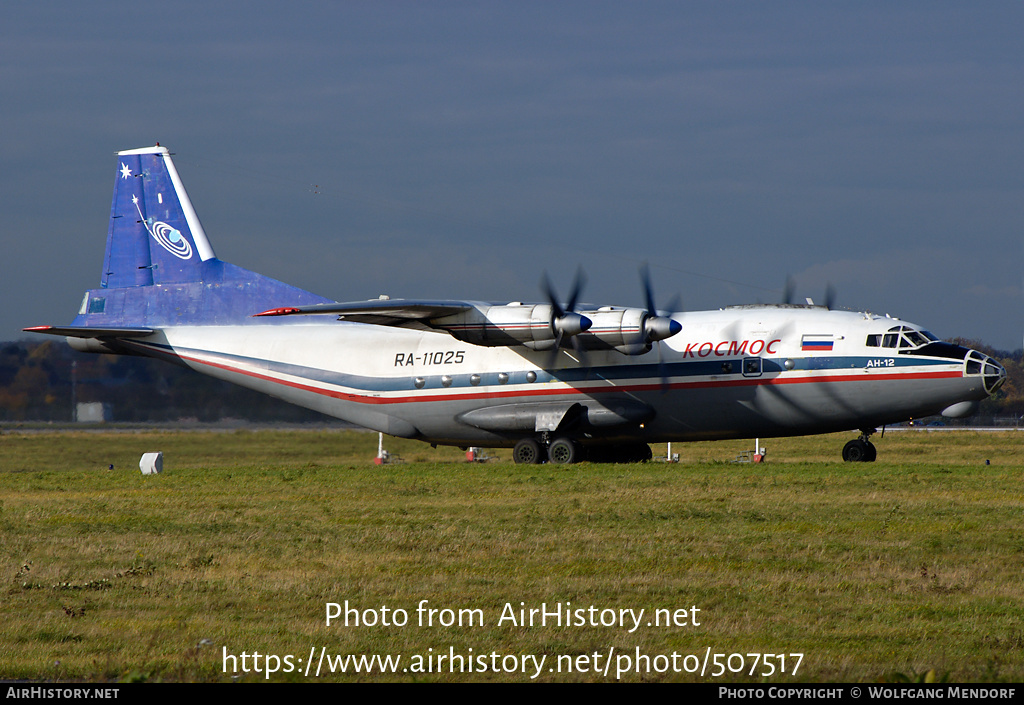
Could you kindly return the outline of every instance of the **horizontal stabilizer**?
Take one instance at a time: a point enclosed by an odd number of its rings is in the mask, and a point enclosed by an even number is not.
[[[157,331],[151,328],[125,327],[97,327],[75,326],[37,326],[22,329],[26,332],[38,333],[80,338],[111,338],[142,337],[151,335]]]

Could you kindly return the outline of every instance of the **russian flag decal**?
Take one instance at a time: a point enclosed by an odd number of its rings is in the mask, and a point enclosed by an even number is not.
[[[804,335],[802,339],[801,351],[833,351],[833,335]]]

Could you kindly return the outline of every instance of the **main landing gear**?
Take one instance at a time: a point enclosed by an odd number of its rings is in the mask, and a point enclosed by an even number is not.
[[[862,433],[860,437],[854,440],[849,441],[844,447],[842,453],[843,460],[847,462],[875,462],[877,454],[875,446],[868,439],[875,431],[875,429],[862,429]]]
[[[581,449],[578,443],[568,438],[558,438],[551,442],[548,448],[548,457],[551,462],[559,464],[567,464],[577,462],[581,459]]]
[[[617,463],[630,463],[645,462],[652,459],[650,447],[645,443],[635,443],[612,445],[583,445],[568,436],[559,436],[549,441],[543,436],[539,438],[529,438],[518,441],[513,451],[513,461],[518,464],[538,464],[546,461],[557,464],[569,464],[587,460],[592,462]]]
[[[513,459],[516,464],[538,464],[544,461],[546,454],[545,450],[537,440],[530,438],[519,441],[514,448],[513,453]]]
[[[578,462],[583,458],[583,449],[577,441],[567,437],[558,437],[548,443],[543,442],[547,439],[526,438],[518,442],[513,451],[513,459],[516,464],[537,464],[547,461],[559,464],[568,464]]]

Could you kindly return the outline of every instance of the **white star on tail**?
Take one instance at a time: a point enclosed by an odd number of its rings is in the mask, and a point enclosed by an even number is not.
[[[122,179],[127,179],[132,173],[130,168],[126,164],[122,163],[120,172]]]

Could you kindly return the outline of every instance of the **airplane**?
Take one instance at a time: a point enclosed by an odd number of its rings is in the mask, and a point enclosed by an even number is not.
[[[999,363],[978,351],[943,341],[917,325],[891,317],[808,304],[742,305],[707,311],[668,312],[657,310],[647,269],[641,271],[646,307],[594,306],[578,304],[583,282],[580,274],[563,304],[546,276],[541,286],[548,300],[537,303],[379,299],[355,302],[336,302],[217,259],[167,149],[158,145],[119,152],[100,287],[87,291],[71,325],[29,327],[24,331],[62,336],[79,352],[149,356],[181,365],[382,433],[439,445],[512,448],[515,463],[634,462],[651,459],[650,443],[742,438],[762,438],[859,431],[842,449],[843,460],[869,462],[878,456],[869,438],[879,428],[930,415],[966,416],[1003,384],[1007,374]]]

